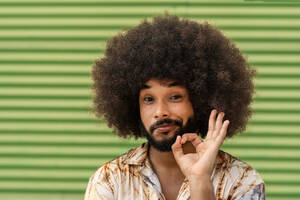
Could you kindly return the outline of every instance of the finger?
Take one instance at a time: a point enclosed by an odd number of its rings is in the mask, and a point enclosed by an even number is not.
[[[191,142],[195,148],[199,145],[202,141],[201,137],[195,133],[186,133],[182,136],[182,140],[186,142],[187,141]]]
[[[181,136],[177,136],[176,140],[172,146],[172,150],[174,157],[177,161],[184,155],[181,142]]]
[[[211,112],[209,119],[208,130],[207,134],[206,139],[210,139],[212,136],[212,134],[214,130],[215,126],[215,122],[217,111],[218,110],[213,109]]]
[[[218,115],[215,127],[215,130],[213,132],[213,138],[215,138],[219,133],[222,127],[223,122],[223,118],[225,114],[223,113],[225,112],[220,112]]]
[[[220,133],[217,137],[217,140],[219,144],[219,146],[221,146],[226,136],[228,127],[230,122],[229,120],[225,120],[220,131]]]
[[[190,141],[198,137],[200,137],[195,133],[184,133],[182,136],[182,140],[186,140]]]
[[[185,144],[187,140],[187,138],[186,137],[182,137],[181,142],[181,144]]]

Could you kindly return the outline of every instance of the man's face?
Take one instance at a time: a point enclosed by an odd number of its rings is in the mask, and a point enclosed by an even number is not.
[[[190,103],[188,92],[185,87],[178,85],[176,81],[166,80],[151,79],[146,82],[143,88],[140,92],[139,97],[140,114],[142,123],[141,125],[141,131],[145,134],[151,146],[161,151],[171,151],[171,146],[175,141],[177,136],[186,133],[196,132],[196,125],[194,119],[194,113],[191,101]]]

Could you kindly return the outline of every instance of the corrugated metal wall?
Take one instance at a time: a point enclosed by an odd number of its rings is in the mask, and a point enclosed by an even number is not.
[[[6,1],[0,0],[0,199],[82,199],[88,179],[100,164],[136,146],[138,142],[121,140],[115,137],[102,121],[96,121],[90,110],[91,105],[90,74],[92,61],[103,54],[106,40],[113,35],[124,28],[138,24],[145,17],[151,17],[157,14],[162,14],[166,11],[198,21],[207,20],[218,27],[239,46],[259,72],[256,82],[257,91],[254,104],[255,114],[246,133],[226,142],[224,149],[248,162],[260,172],[266,182],[267,190],[267,199],[279,200],[300,198],[300,68],[300,3],[277,1],[209,1],[177,0],[111,1],[91,0],[86,1],[72,0],[14,0]]]

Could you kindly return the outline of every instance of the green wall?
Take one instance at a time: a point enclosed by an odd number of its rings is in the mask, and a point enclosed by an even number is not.
[[[206,20],[223,30],[242,50],[259,73],[255,81],[257,91],[253,106],[255,113],[245,133],[227,141],[223,149],[246,161],[258,170],[264,179],[267,187],[267,199],[275,200],[300,199],[300,55],[300,4],[293,1],[228,1],[164,0],[107,1],[93,0],[82,1],[76,0],[6,0],[0,0],[0,199],[18,199],[71,200],[82,199],[89,178],[99,165],[126,151],[141,142],[122,140],[113,135],[103,121],[96,120],[91,112],[91,85],[90,71],[92,62],[103,54],[106,40],[124,28],[136,25],[145,17],[150,18],[165,11],[201,22]]]

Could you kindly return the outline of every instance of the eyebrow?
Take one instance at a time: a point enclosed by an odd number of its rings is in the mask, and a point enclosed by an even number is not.
[[[167,88],[168,87],[178,86],[180,84],[176,81],[173,82],[169,84],[167,84]]]
[[[173,81],[173,82],[167,84],[163,83],[160,84],[162,85],[169,88],[172,87],[180,85],[177,81]],[[146,84],[143,84],[141,88],[141,90],[146,89],[148,89],[152,87]]]

